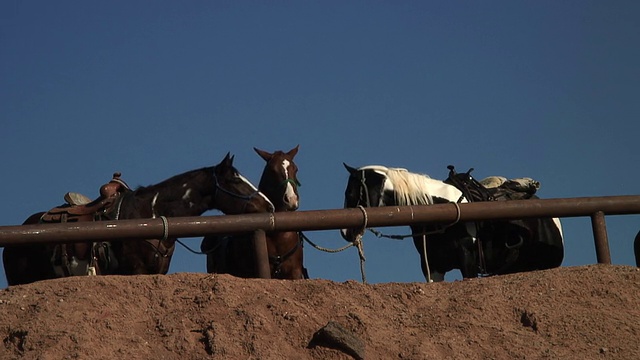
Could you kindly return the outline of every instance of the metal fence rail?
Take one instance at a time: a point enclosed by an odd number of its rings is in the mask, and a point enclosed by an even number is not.
[[[257,232],[257,239],[264,238],[264,231],[294,231],[323,230],[360,227],[366,224],[371,227],[400,226],[421,223],[451,223],[459,217],[459,221],[499,220],[546,217],[591,217],[598,263],[611,263],[604,215],[640,214],[640,195],[628,196],[617,196],[522,200],[412,206],[395,206],[360,209],[343,209],[213,216],[185,217],[127,220],[73,223],[0,226],[0,246],[34,243],[43,243],[161,238],[164,234],[170,237],[196,237],[213,234]]]

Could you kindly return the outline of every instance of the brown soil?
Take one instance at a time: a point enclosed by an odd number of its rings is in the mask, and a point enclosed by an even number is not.
[[[352,281],[341,283],[324,280],[285,281],[235,278],[224,275],[182,273],[162,276],[98,277],[66,278],[0,290],[0,315],[1,359],[326,359],[352,359],[347,350],[336,349],[338,344],[311,340],[316,332],[331,322],[341,327],[362,342],[367,359],[640,359],[640,271],[635,267],[595,265],[446,283],[394,283],[367,285]]]

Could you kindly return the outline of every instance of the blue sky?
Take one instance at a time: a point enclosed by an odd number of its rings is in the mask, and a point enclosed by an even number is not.
[[[342,208],[347,173],[341,162],[357,167],[372,164],[398,166],[444,180],[449,163],[461,170],[474,167],[476,176],[533,177],[543,183],[538,195],[544,198],[620,195],[635,195],[639,193],[640,73],[640,3],[633,1],[440,2],[418,1],[272,1],[268,2],[196,1],[186,3],[170,1],[2,1],[0,5],[0,147],[2,155],[4,200],[0,206],[0,225],[18,225],[31,214],[60,204],[65,191],[78,191],[94,197],[115,170],[132,186],[149,185],[189,170],[218,163],[230,151],[239,170],[257,185],[264,163],[251,149],[288,150],[299,144],[298,164],[301,187],[301,210]],[[417,253],[410,241],[400,242],[365,236],[366,278],[372,283],[423,281]],[[305,263],[312,277],[340,281],[361,279],[355,248],[333,255],[305,247]],[[589,218],[563,219],[566,251],[563,267],[596,263]],[[639,214],[606,217],[613,263],[633,265],[632,239],[640,228]],[[205,272],[205,258],[178,247],[169,272]],[[337,248],[345,244],[337,231],[307,232],[318,245]],[[189,245],[198,249],[200,238],[183,239]],[[405,234],[409,228],[388,228],[387,232]],[[7,286],[0,268],[0,288]],[[448,274],[449,281],[460,277],[457,272]]]

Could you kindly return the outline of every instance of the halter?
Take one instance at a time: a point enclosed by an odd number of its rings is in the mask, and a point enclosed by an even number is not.
[[[220,190],[221,191],[226,194],[239,199],[245,200],[244,206],[242,212],[244,213],[248,204],[254,197],[260,193],[258,190],[254,191],[252,194],[248,195],[239,194],[228,190],[221,187],[218,181],[218,179],[214,170],[213,176],[215,180],[215,186],[216,190]],[[214,200],[217,193],[217,191],[214,195]]]
[[[361,170],[360,173],[361,173],[360,182],[360,188],[359,186],[360,195],[357,203],[356,206],[359,206],[362,199],[362,196],[364,192],[365,198],[365,207],[371,207],[369,195],[368,188],[366,183],[365,170]]]
[[[284,180],[278,185],[281,187],[286,187],[287,184],[290,183],[296,186],[297,187],[301,187],[301,183],[296,179],[292,179],[288,178]]]

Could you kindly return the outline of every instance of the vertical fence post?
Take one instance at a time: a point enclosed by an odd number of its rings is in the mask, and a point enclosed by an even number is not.
[[[253,240],[255,259],[256,263],[257,275],[259,278],[270,279],[270,267],[268,258],[268,254],[266,240],[266,235],[264,230],[259,229],[254,232],[253,236]]]
[[[599,264],[611,264],[611,258],[606,227],[604,212],[598,211],[591,215],[592,231],[593,229],[594,239],[596,250],[597,260]]]

